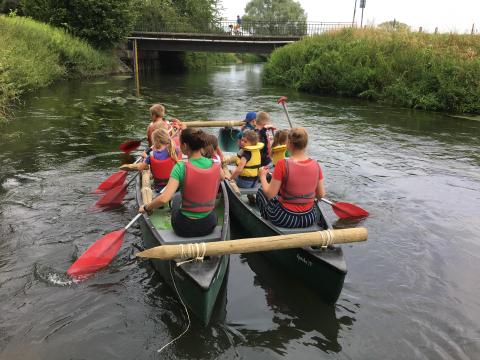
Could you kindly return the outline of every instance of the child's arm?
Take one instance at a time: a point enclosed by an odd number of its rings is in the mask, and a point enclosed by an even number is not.
[[[147,170],[149,167],[146,163],[142,162],[141,163],[131,164],[122,164],[124,165],[120,166],[120,170],[129,171],[133,171],[138,170],[142,171],[143,170]]]
[[[247,162],[247,160],[246,158],[242,156],[239,163],[235,169],[232,173],[230,179],[234,180],[237,176],[241,175],[240,174],[243,170]]]

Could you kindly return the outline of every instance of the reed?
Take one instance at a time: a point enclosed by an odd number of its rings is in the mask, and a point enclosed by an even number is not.
[[[305,91],[322,94],[364,98],[412,108],[460,113],[480,113],[480,36],[474,35],[416,33],[405,31],[391,31],[375,29],[346,29],[308,38],[276,50],[269,59],[265,67],[264,78],[267,82],[284,85]]]

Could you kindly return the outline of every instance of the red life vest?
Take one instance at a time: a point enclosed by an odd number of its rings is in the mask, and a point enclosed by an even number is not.
[[[207,212],[212,211],[215,207],[215,202],[219,187],[220,181],[220,163],[213,163],[211,168],[206,169],[202,169],[195,166],[188,162],[185,162],[185,176],[182,194],[182,208],[181,210],[193,212]]]
[[[285,159],[285,171],[286,173],[281,185],[279,202],[284,203],[309,205],[307,204],[313,203],[316,196],[316,190],[318,185],[320,173],[320,168],[317,162],[311,159],[308,162],[302,163],[289,159]]]
[[[164,160],[155,159],[153,153],[153,149],[150,156],[150,168],[155,181],[158,185],[163,185],[167,184],[170,177],[170,174],[176,162],[173,158],[170,157]]]

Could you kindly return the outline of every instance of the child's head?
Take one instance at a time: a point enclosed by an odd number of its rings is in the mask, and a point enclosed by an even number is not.
[[[150,113],[152,121],[156,120],[158,118],[163,118],[165,114],[165,109],[163,105],[159,104],[155,104],[150,107]]]
[[[253,130],[246,130],[243,134],[241,140],[241,146],[242,148],[246,146],[253,146],[257,145],[258,141],[259,141],[258,136],[258,134]]]
[[[169,154],[173,159],[177,161],[177,157],[175,149],[175,145],[171,139],[170,138],[168,132],[164,129],[159,129],[157,128],[152,134],[153,143],[155,148],[156,149],[160,149],[165,146],[167,147],[167,150]]]
[[[285,130],[279,130],[275,132],[273,142],[272,147],[280,145],[284,145],[287,143],[288,133],[289,135],[289,130],[283,129]]]
[[[203,153],[205,157],[209,158],[213,158],[214,155],[218,147],[218,141],[216,136],[212,134],[206,134],[206,145],[203,149]]]
[[[256,112],[252,111],[251,112],[247,112],[246,117],[245,115],[245,120],[243,120],[247,123],[251,122],[256,120],[257,114]]]
[[[263,127],[267,124],[271,123],[271,121],[270,117],[268,113],[263,111],[261,111],[257,113],[256,122],[257,126],[262,127]]]
[[[289,131],[288,136],[287,147],[292,150],[304,150],[306,147],[308,143],[308,135],[305,129],[303,128],[293,128]]]
[[[207,133],[200,129],[194,128],[187,128],[184,130],[182,130],[180,137],[180,142],[182,147],[186,147],[191,151],[197,151],[203,149],[207,144]],[[185,152],[183,148],[182,148],[182,152],[186,153]]]

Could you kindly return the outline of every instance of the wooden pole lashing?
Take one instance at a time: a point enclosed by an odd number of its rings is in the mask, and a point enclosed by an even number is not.
[[[174,245],[165,245],[154,247],[136,254],[137,257],[154,258],[165,260],[177,259],[181,260],[203,256],[217,256],[229,254],[237,254],[296,248],[311,246],[325,246],[333,244],[339,244],[366,241],[368,236],[368,232],[366,228],[352,228],[348,229],[328,230],[306,233],[302,233],[264,237],[202,243]]]

